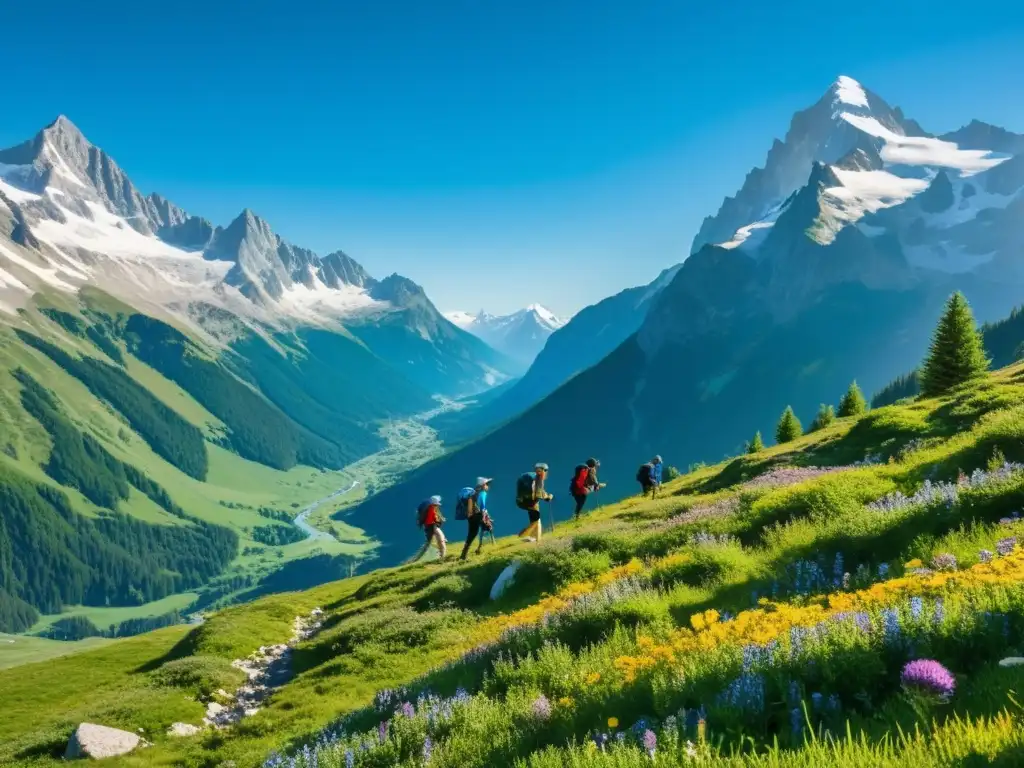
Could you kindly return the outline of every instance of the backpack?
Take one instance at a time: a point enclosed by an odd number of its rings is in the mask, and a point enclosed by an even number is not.
[[[653,465],[649,463],[645,463],[637,470],[636,480],[640,483],[644,485],[651,483],[653,469]]]
[[[527,472],[519,477],[516,484],[516,502],[519,507],[524,504],[528,505],[534,503],[534,487],[536,476],[536,472]]]
[[[465,521],[473,514],[472,510],[476,496],[476,490],[472,487],[466,487],[458,492],[455,511],[455,520],[460,521]]]
[[[425,524],[427,514],[431,505],[430,500],[425,500],[418,505],[417,510],[417,523],[422,528]]]
[[[577,496],[585,495],[587,492],[587,487],[586,483],[589,471],[589,466],[585,464],[581,464],[576,466],[570,486],[570,495]]]

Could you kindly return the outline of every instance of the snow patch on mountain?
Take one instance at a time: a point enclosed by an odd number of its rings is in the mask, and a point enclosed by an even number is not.
[[[468,329],[471,324],[476,320],[477,316],[471,313],[463,311],[452,311],[443,313],[445,318],[458,327],[464,330]]]
[[[836,97],[838,101],[851,106],[869,108],[869,104],[866,92],[858,81],[842,74],[837,80],[835,86]]]
[[[906,179],[884,170],[854,171],[833,167],[832,170],[843,186],[826,188],[825,195],[834,203],[833,210],[836,216],[844,221],[855,222],[866,214],[899,204],[928,187],[928,180],[912,178]]]
[[[855,115],[844,111],[840,118],[867,134],[885,141],[880,153],[881,158],[887,163],[898,165],[943,167],[959,170],[962,176],[968,176],[992,168],[1005,161],[1008,157],[995,157],[989,150],[961,150],[955,143],[929,137],[899,135],[880,123],[874,116]]]

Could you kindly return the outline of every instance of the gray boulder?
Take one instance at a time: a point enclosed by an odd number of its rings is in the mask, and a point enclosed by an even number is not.
[[[141,740],[138,734],[91,723],[81,723],[69,741],[65,754],[65,759],[89,758],[100,759],[127,754],[139,746]]]

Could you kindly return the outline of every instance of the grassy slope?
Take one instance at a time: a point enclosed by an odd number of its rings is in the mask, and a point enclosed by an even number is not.
[[[912,493],[928,475],[951,480],[959,470],[983,467],[996,446],[1011,460],[1024,461],[1024,366],[1015,366],[948,400],[902,404],[843,421],[786,445],[691,473],[670,484],[662,498],[652,501],[633,498],[594,511],[581,523],[560,524],[550,544],[537,553],[517,541],[504,540],[467,564],[416,564],[330,584],[305,592],[275,596],[216,614],[200,628],[161,631],[41,665],[25,666],[0,673],[0,686],[14,697],[13,714],[0,724],[0,758],[48,764],[75,720],[89,719],[130,728],[145,727],[157,745],[116,765],[216,765],[229,758],[241,766],[256,765],[273,749],[296,747],[342,714],[368,704],[377,690],[407,683],[479,643],[495,639],[503,627],[537,619],[558,604],[541,596],[571,583],[584,583],[635,557],[647,563],[643,571],[666,586],[658,596],[620,605],[593,626],[579,626],[561,640],[568,643],[567,676],[596,665],[611,677],[613,658],[635,647],[634,626],[657,635],[687,624],[693,614],[711,608],[749,610],[752,590],[763,595],[795,559],[845,552],[849,563],[886,561],[898,572],[904,560],[950,550],[967,566],[1007,530],[993,521],[1024,503],[1024,480],[1019,476],[993,490],[973,494],[949,514],[865,515],[862,505],[897,488]],[[297,677],[279,692],[268,707],[230,732],[171,742],[160,734],[173,719],[198,722],[203,707],[151,679],[148,669],[172,658],[229,660],[289,636],[292,618],[319,604],[329,613],[326,630],[296,650]],[[945,725],[928,744],[902,744],[885,755],[851,744],[845,765],[894,765],[911,753],[923,765],[952,765],[934,745],[948,742],[1020,758],[1013,721],[972,721],[970,717],[996,715],[1007,702],[1006,691],[1024,677],[982,666],[974,672],[952,705],[934,712],[940,718],[953,711],[968,718],[968,726]],[[736,485],[780,465],[846,466],[872,453],[894,461],[825,475],[788,487],[741,492]],[[877,717],[851,716],[853,730],[875,740],[898,725],[911,728],[916,718],[895,700],[880,701]],[[474,758],[453,750],[450,759],[461,765],[503,763],[525,747],[504,733],[490,741],[477,735]],[[486,598],[493,579],[512,558],[527,554],[529,566],[511,594],[496,604]],[[743,543],[722,548],[709,559],[686,541],[697,531],[732,534]],[[479,671],[471,667],[436,675],[432,685],[449,694],[457,682],[479,690]],[[665,518],[733,499],[736,511],[666,527]],[[779,765],[828,765],[836,756],[806,749],[790,754]],[[538,759],[538,765],[587,765],[589,758],[556,751]],[[522,706],[523,673],[507,672],[510,707]],[[626,724],[630,703],[614,688],[602,689]],[[481,700],[481,719],[501,712],[500,696],[493,705]],[[909,455],[899,452],[913,440],[922,440]],[[450,538],[461,535],[462,525],[449,524]],[[37,692],[62,689],[56,700]],[[619,623],[627,634],[607,634]],[[643,764],[624,757],[617,765]]]

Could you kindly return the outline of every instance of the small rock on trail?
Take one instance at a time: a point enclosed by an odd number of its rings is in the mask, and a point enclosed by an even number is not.
[[[168,728],[167,735],[173,737],[187,737],[195,735],[199,733],[201,729],[197,726],[189,723],[175,722]]]
[[[65,759],[89,758],[100,759],[127,754],[139,746],[142,740],[138,734],[109,727],[90,723],[81,723],[76,730],[69,741],[65,754]]]

